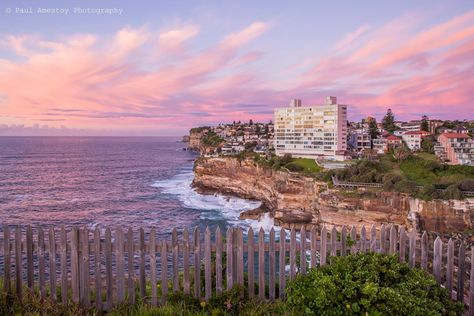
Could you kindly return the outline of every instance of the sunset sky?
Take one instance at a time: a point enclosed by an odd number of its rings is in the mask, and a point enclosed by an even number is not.
[[[241,120],[267,121],[272,118],[273,108],[287,105],[290,98],[302,98],[304,104],[319,104],[327,94],[337,96],[340,103],[349,104],[349,118],[355,121],[370,114],[380,119],[390,106],[398,119],[414,119],[426,114],[433,118],[448,119],[474,119],[474,1],[212,1],[34,0],[2,0],[0,7],[0,135],[25,135],[181,135],[194,126]],[[75,8],[115,8],[123,10],[121,14],[81,14],[70,12]],[[37,8],[69,8],[69,14],[38,14]],[[20,14],[16,8],[33,9],[33,14]]]

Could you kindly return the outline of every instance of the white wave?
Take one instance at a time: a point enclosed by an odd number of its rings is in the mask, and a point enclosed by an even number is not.
[[[240,213],[245,210],[255,209],[261,205],[261,202],[248,200],[240,198],[226,196],[218,194],[210,195],[201,194],[195,191],[191,186],[194,174],[189,169],[172,177],[171,179],[159,180],[152,184],[152,186],[161,189],[161,193],[175,195],[184,207],[201,210],[201,218],[211,220],[224,219],[232,225],[245,228],[250,227],[257,229],[264,228],[265,231],[269,231],[274,224],[273,220],[268,214],[264,214],[260,220],[243,220],[239,219]]]

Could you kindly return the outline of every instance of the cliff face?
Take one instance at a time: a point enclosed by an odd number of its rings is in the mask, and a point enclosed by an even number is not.
[[[189,143],[188,148],[192,150],[200,150],[202,144],[201,143],[201,138],[203,134],[203,132],[190,132],[189,137]]]
[[[200,190],[240,196],[244,198],[255,199],[262,201],[262,211],[270,211],[273,215],[277,224],[287,227],[294,226],[298,227],[308,224],[326,224],[339,226],[346,225],[360,228],[364,225],[369,228],[372,224],[393,223],[415,228],[436,231],[441,233],[466,230],[472,228],[472,221],[474,217],[474,201],[421,201],[395,193],[383,192],[374,197],[364,198],[363,195],[347,196],[336,190],[327,188],[327,183],[317,181],[312,178],[280,171],[275,171],[269,168],[258,166],[251,160],[240,161],[235,158],[199,158],[195,164],[195,176],[193,185]],[[244,212],[243,217],[259,217],[259,209],[248,212]]]

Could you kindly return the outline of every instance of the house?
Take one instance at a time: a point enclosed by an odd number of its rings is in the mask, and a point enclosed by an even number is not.
[[[388,143],[387,138],[377,138],[372,140],[373,150],[378,154],[383,154],[387,152],[388,150]]]
[[[386,138],[387,140],[387,147],[390,148],[396,148],[401,146],[402,144],[402,139],[394,135],[391,135]]]
[[[443,133],[438,136],[438,143],[435,147],[435,154],[441,159],[448,162],[448,164],[457,165],[469,165],[474,166],[474,146],[473,139],[465,133]]]
[[[402,139],[410,150],[415,151],[417,151],[421,149],[421,145],[422,139],[424,136],[426,132],[424,133],[420,131],[410,131],[403,134],[401,135]]]

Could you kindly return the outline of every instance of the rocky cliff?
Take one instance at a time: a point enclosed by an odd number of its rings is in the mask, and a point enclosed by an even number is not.
[[[471,229],[474,217],[474,201],[470,200],[460,201],[422,201],[399,194],[388,192],[369,193],[365,192],[355,192],[349,193],[333,189],[329,189],[326,183],[318,181],[313,178],[281,171],[277,171],[258,165],[250,159],[240,161],[235,158],[199,158],[195,163],[195,176],[193,184],[197,189],[205,192],[217,192],[262,201],[262,207],[257,210],[250,210],[242,214],[243,217],[258,217],[263,212],[270,212],[274,217],[277,224],[287,227],[314,224],[326,224],[339,226],[346,225],[359,227],[383,223],[393,223],[430,231],[445,232],[461,231]]]

